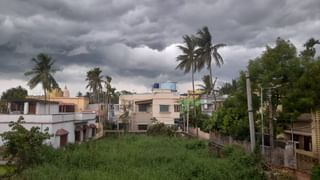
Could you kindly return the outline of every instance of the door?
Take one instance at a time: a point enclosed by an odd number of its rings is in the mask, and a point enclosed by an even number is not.
[[[60,147],[62,147],[66,145],[67,143],[67,139],[68,135],[67,134],[65,135],[61,135],[60,138]]]

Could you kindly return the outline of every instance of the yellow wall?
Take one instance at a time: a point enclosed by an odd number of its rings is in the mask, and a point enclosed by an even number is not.
[[[89,102],[89,99],[86,97],[72,97],[74,98],[68,97],[49,97],[48,101],[57,101],[63,103],[71,103],[75,105],[75,112],[80,112],[84,110],[87,110]]]

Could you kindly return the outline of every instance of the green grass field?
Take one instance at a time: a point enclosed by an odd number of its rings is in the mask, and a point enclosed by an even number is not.
[[[182,179],[180,180],[195,179],[262,179],[261,174],[253,161],[253,157],[245,155],[239,151],[231,152],[229,156],[225,158],[216,158],[208,154],[207,142],[192,139],[163,137],[153,137],[142,135],[130,135],[119,137],[108,137],[95,141],[80,145],[75,145],[71,146],[65,150],[50,151],[50,158],[47,163],[25,170],[20,176],[13,179],[69,179],[86,179],[134,180],[139,179],[151,180],[156,179],[167,180]]]

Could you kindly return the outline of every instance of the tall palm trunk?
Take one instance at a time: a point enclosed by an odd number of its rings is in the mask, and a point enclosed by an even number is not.
[[[194,68],[194,62],[191,67],[192,67],[192,85],[193,91],[192,95],[193,99],[193,107],[195,122],[196,134],[198,138],[198,133],[197,118],[196,114],[195,99],[195,93],[194,78],[194,70],[195,66]]]
[[[213,95],[214,99],[214,110],[216,110],[217,103],[216,102],[216,95],[214,91],[213,75],[212,71],[211,60],[209,64],[210,78],[210,84],[211,88],[210,95]]]

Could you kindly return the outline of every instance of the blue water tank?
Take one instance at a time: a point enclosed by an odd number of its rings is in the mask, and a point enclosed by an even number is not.
[[[160,84],[158,83],[154,83],[153,86],[154,89],[159,89],[160,88]]]
[[[160,85],[160,89],[167,89],[172,91],[176,91],[176,82],[164,82],[166,83],[161,83]]]

